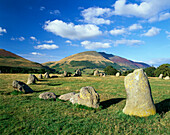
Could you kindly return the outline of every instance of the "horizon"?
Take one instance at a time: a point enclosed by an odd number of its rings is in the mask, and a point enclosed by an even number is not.
[[[80,1],[72,0],[73,1],[65,0],[53,0],[49,1],[45,0],[25,0],[27,1],[17,0],[15,1],[10,0],[6,1],[0,1],[0,48],[1,48],[16,54],[24,58],[35,62],[42,63],[52,61],[58,61],[68,56],[82,52],[89,51],[103,52],[122,57],[129,60],[146,63],[152,66],[159,67],[161,64],[170,63],[170,7],[170,1],[168,0],[161,1],[151,0],[115,0],[117,1],[110,0],[106,1],[98,0],[89,1],[79,0]]]

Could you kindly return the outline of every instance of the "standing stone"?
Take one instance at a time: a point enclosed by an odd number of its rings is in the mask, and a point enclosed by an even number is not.
[[[44,75],[44,78],[50,78],[49,74],[48,73],[47,71]]]
[[[56,99],[57,97],[55,93],[51,92],[43,92],[45,93],[41,93],[39,96],[40,99],[46,99],[44,100],[49,99]]]
[[[81,76],[82,74],[79,68],[78,70],[76,70],[75,74],[72,76]]]
[[[35,78],[35,75],[30,74],[28,77],[27,85],[31,84],[35,84],[37,80],[37,78]]]
[[[119,77],[120,75],[120,73],[118,71],[116,74],[116,77]]]
[[[59,97],[60,100],[69,101],[71,97],[72,98],[75,94],[75,92],[71,92],[71,93],[64,94]]]
[[[99,71],[97,70],[94,71],[94,76],[99,76]]]
[[[165,80],[169,80],[170,78],[169,76],[167,76],[163,79]]]
[[[107,76],[105,75],[107,74],[103,73],[103,77]]]
[[[125,78],[125,80],[124,82],[127,95],[126,104],[123,110],[124,113],[129,115],[133,115],[143,117],[152,115],[156,114],[156,110],[154,105],[151,93],[150,85],[148,79],[146,75],[144,74],[143,69],[137,69],[132,73],[128,74]]]
[[[65,77],[69,77],[69,75],[67,71],[64,71],[63,77],[64,76]]]
[[[12,83],[13,88],[18,91],[25,93],[32,93],[33,91],[29,86],[24,83],[20,81],[14,80]]]
[[[44,79],[43,78],[42,74],[39,74],[38,78],[40,79]]]
[[[163,79],[163,74],[160,74],[159,77],[161,79]]]

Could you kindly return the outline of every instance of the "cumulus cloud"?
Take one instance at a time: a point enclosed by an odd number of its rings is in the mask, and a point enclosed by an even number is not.
[[[133,46],[136,45],[144,44],[144,41],[138,40],[134,40],[120,39],[122,40],[117,40],[114,42],[114,46],[123,45]]]
[[[165,33],[167,34],[167,38],[170,38],[170,32],[166,31]]]
[[[66,40],[65,42],[71,44],[72,42],[70,40]]]
[[[60,11],[58,10],[54,10],[49,12],[51,13],[49,14],[55,14],[53,15],[60,14]]]
[[[33,55],[43,55],[41,53],[35,52],[30,53]]]
[[[0,35],[4,35],[1,33],[7,33],[6,29],[3,29],[1,26],[0,28]]]
[[[142,29],[143,27],[139,24],[134,24],[128,27],[129,32],[130,31],[137,30],[138,29]]]
[[[36,37],[32,36],[29,38],[33,40],[33,41],[37,41]]]
[[[46,8],[42,6],[41,8],[40,6],[40,11],[46,10],[44,9]]]
[[[117,29],[116,28],[110,31],[111,36],[112,35],[121,35],[125,33],[126,33],[126,29],[125,28]]]
[[[153,65],[157,67],[161,65],[166,63],[170,63],[170,58],[155,58],[157,59],[152,59],[145,62],[148,63],[149,65]]]
[[[51,32],[58,36],[60,36],[64,38],[69,38],[67,39],[75,40],[86,39],[98,36],[102,34],[102,33],[96,25],[89,24],[85,25],[75,25],[72,23],[68,23],[68,24],[60,20],[56,20],[52,21],[47,21],[44,26],[44,29],[49,32]]]
[[[111,22],[110,20],[104,19],[104,17],[108,17],[112,15],[113,13],[113,11],[109,8],[103,8],[95,7],[91,7],[87,9],[86,9],[81,12],[83,17],[84,17],[84,22],[98,25],[101,24],[108,24],[108,26]]]
[[[114,9],[114,14],[117,15],[130,16],[141,17],[139,18],[149,19],[159,15],[163,12],[169,9],[170,7],[170,1],[168,0],[162,0],[164,1],[158,0],[141,0],[143,1],[139,4],[133,3],[135,4],[131,3],[127,3],[129,4],[125,3],[128,1],[124,0],[117,0],[113,6],[115,10]],[[166,16],[164,19],[166,18],[167,20]]]
[[[50,45],[48,44],[44,44],[42,45],[34,46],[35,49],[50,49],[48,50],[52,49],[56,49],[60,47],[59,46],[54,44]]]
[[[146,32],[147,33],[142,34],[142,36],[148,36],[149,37],[154,36],[158,34],[159,34],[161,29],[154,27],[153,27]]]
[[[15,40],[24,41],[25,39],[25,38],[21,36],[22,37],[16,38],[12,37],[11,40]]]
[[[54,43],[54,41],[52,40],[46,40],[43,42],[48,43]]]
[[[81,46],[85,47],[85,49],[90,49],[90,50],[102,48],[107,48],[111,47],[110,44],[110,43],[94,42],[88,41],[83,41],[82,43],[81,41]]]

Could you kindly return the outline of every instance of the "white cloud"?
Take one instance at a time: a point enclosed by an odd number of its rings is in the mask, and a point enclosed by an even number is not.
[[[110,44],[110,43],[94,42],[88,41],[83,41],[82,43],[81,41],[81,46],[85,47],[85,49],[90,49],[90,50],[102,48],[107,48],[111,47]]]
[[[142,29],[143,27],[139,24],[134,24],[128,27],[129,31],[137,30],[138,29]]]
[[[114,44],[114,46],[123,45],[133,46],[136,45],[144,44],[144,41],[138,40],[132,40],[122,39],[120,40],[116,40]]]
[[[142,1],[139,5],[135,3],[130,3],[126,4],[126,0],[117,0],[114,5],[113,5],[115,9],[114,12],[115,15],[132,16],[148,19],[152,18],[160,14],[166,10],[169,10],[170,6],[170,1],[168,0],[162,0],[164,1],[158,0],[142,0]]]
[[[159,21],[166,20],[170,18],[170,13],[162,13],[164,14],[160,14],[159,19]]]
[[[0,28],[0,35],[4,35],[1,33],[7,33],[6,29],[3,29],[1,26]]]
[[[18,38],[19,41],[24,41],[26,39],[23,37]]]
[[[126,33],[126,29],[125,28],[117,29],[116,28],[110,31],[111,36],[112,35],[121,35],[125,33]]]
[[[58,10],[54,10],[49,12],[51,13],[49,14],[55,14],[53,15],[60,14],[60,11]]]
[[[148,61],[145,62],[149,64],[149,65],[153,65],[157,67],[163,64],[170,63],[170,58],[159,58],[155,59],[152,59]]]
[[[54,41],[52,40],[45,41],[47,40],[43,41],[46,43],[54,43]]]
[[[46,8],[42,6],[41,8],[40,6],[40,11],[42,11],[46,9]]]
[[[11,40],[15,40],[24,41],[25,39],[25,38],[21,36],[22,37],[16,38],[12,37]]]
[[[64,42],[71,44],[73,43],[69,40],[68,40]]]
[[[108,25],[112,22],[109,20],[104,19],[104,17],[108,17],[112,15],[113,13],[113,11],[109,8],[103,8],[95,7],[91,7],[82,11],[82,15],[84,18],[84,22],[88,23],[97,24],[95,25],[104,24],[108,24]]]
[[[29,38],[33,40],[33,41],[37,41],[36,37],[32,36]]]
[[[43,55],[41,53],[35,52],[30,53],[33,55]]]
[[[96,25],[89,24],[85,25],[75,25],[72,23],[68,23],[68,24],[60,20],[56,20],[52,21],[47,21],[44,26],[44,28],[46,31],[54,33],[55,35],[74,40],[86,39],[98,36],[102,34],[102,33]]]
[[[152,27],[152,28],[148,30],[149,31],[141,35],[144,36],[148,36],[149,37],[154,36],[158,34],[159,34],[161,29],[154,27]]]
[[[55,49],[59,48],[59,46],[54,44],[51,45],[45,44],[42,45],[34,46],[35,49]]]
[[[167,34],[167,38],[170,38],[170,32],[166,31],[164,32]]]

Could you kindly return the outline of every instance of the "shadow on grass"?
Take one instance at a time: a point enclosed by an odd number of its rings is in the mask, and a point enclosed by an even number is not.
[[[45,92],[51,90],[49,89],[45,89],[43,90],[39,90],[33,91],[36,93]]]
[[[63,84],[60,83],[38,83],[33,85],[43,85],[54,86],[58,86]]]
[[[102,105],[102,109],[105,109],[109,107],[114,104],[116,104],[120,102],[126,98],[113,98],[102,102],[100,102],[101,107]]]
[[[39,80],[38,81],[42,82],[47,81],[49,80],[43,80],[45,79],[41,80],[43,79]]]
[[[170,99],[166,99],[156,104],[155,105],[157,113],[162,114],[166,113],[166,112],[170,111]]]

